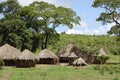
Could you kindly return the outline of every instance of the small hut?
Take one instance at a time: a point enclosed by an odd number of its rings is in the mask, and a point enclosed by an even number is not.
[[[94,63],[97,64],[105,64],[106,62],[107,59],[108,61],[109,57],[106,53],[103,48],[100,48],[98,51],[98,55],[95,56]]]
[[[37,59],[38,59],[32,52],[27,49],[25,49],[20,55],[17,59],[16,64],[17,67],[35,67],[36,62],[34,61]]]
[[[107,56],[107,55],[103,48],[100,48],[98,51],[98,56]]]
[[[78,55],[77,57],[73,51],[68,57],[69,59],[69,65],[73,65],[74,60],[77,59]]]
[[[87,64],[84,59],[80,57],[81,58],[79,58],[75,60],[74,59],[73,65],[76,66],[83,66],[87,65]]]
[[[20,55],[20,51],[17,49],[13,47],[8,44],[6,44],[0,47],[0,59],[4,61],[6,67],[7,66],[15,66],[16,60],[16,58]]]
[[[68,63],[69,61],[69,60],[68,56],[73,52],[76,54],[74,55],[81,56],[82,56],[81,51],[79,48],[71,44],[68,45],[59,51],[58,50],[57,55],[60,59],[60,62]]]
[[[38,55],[39,60],[40,59],[39,63],[42,64],[54,64],[58,63],[59,59],[53,52],[47,49],[42,50]]]

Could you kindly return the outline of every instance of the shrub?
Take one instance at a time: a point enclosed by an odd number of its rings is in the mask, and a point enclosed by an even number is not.
[[[3,65],[4,67],[4,63],[1,59],[0,62],[0,69],[1,69]]]
[[[104,75],[105,71],[105,69],[106,68],[102,67],[100,69],[100,74],[103,75]]]
[[[116,76],[113,80],[118,80],[120,79]]]
[[[109,56],[96,56],[94,60],[94,63],[97,64],[105,64],[106,62],[109,58]]]
[[[96,70],[100,70],[100,66],[94,66],[93,69]]]

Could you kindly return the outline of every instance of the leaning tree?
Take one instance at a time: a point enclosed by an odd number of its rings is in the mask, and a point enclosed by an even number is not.
[[[111,30],[107,32],[110,34],[117,34],[115,35],[120,36],[120,0],[95,0],[92,5],[94,8],[103,8],[105,11],[101,13],[99,17],[98,16],[97,21],[102,21],[104,25],[105,24],[110,23],[114,23],[115,25],[111,27],[113,28],[109,29]]]

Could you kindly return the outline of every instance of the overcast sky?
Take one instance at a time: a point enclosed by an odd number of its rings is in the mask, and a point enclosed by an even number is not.
[[[105,10],[98,8],[94,8],[91,6],[93,1],[95,0],[18,0],[20,4],[24,6],[28,5],[34,1],[45,1],[49,3],[55,4],[57,6],[62,6],[72,8],[77,14],[77,15],[81,17],[81,25],[74,26],[74,28],[70,29],[66,27],[60,27],[56,29],[59,32],[65,32],[69,34],[89,34],[94,35],[92,34],[101,35],[106,34],[109,29],[111,28],[111,24],[106,25],[102,25],[102,23],[101,22],[97,22],[96,19],[98,16],[99,18],[100,13]],[[0,1],[4,1],[5,0],[0,0]]]

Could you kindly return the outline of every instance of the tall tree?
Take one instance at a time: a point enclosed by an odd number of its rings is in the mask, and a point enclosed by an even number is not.
[[[36,48],[37,47],[35,47],[32,45],[34,41],[33,37],[37,36],[36,35],[35,32],[34,32],[26,27],[26,22],[22,20],[20,15],[18,14],[20,9],[22,8],[17,1],[18,0],[7,0],[7,1],[0,3],[0,14],[2,14],[5,16],[1,19],[0,20],[0,35],[1,33],[0,38],[0,45],[6,44],[7,43],[12,45],[13,46],[22,50],[27,48],[28,49],[32,50]]]
[[[112,34],[116,34],[116,35],[120,36],[120,0],[95,0],[92,5],[93,7],[97,8],[101,8],[105,9],[105,12],[102,12],[99,17],[98,19],[97,17],[97,21],[102,21],[104,25],[105,24],[110,23],[115,23],[114,27],[113,25],[110,31],[108,33]]]
[[[43,49],[47,48],[48,44],[51,44],[49,43],[53,44],[51,41],[51,39],[54,37],[50,35],[56,35],[53,40],[56,38],[57,40],[58,36],[57,36],[58,34],[56,30],[54,30],[58,27],[63,26],[69,26],[67,27],[72,28],[73,26],[73,24],[79,24],[80,18],[80,17],[76,15],[76,14],[72,9],[68,8],[60,7],[56,7],[55,5],[46,3],[47,2],[35,2],[30,5],[31,6],[32,6],[36,9],[36,13],[37,12],[39,16],[38,18],[41,23],[42,23],[41,28],[42,26],[41,31],[42,35],[42,39],[41,43],[42,41],[41,45],[42,44],[41,48]]]

